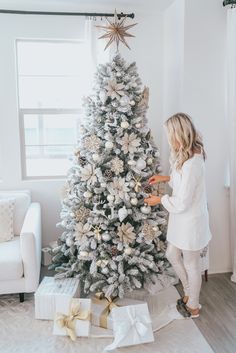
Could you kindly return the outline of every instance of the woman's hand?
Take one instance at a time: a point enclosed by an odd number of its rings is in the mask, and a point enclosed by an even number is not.
[[[150,193],[149,197],[144,199],[144,202],[148,204],[150,206],[155,206],[161,203],[161,197],[152,195]]]
[[[166,182],[170,181],[170,177],[168,176],[159,175],[155,175],[151,177],[150,177],[148,181],[148,184],[152,185],[158,183],[162,182]]]

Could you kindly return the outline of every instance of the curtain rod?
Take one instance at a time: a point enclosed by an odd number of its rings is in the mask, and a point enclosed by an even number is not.
[[[73,12],[69,12],[41,11],[36,11],[18,10],[14,10],[0,9],[0,13],[9,14],[31,15],[44,15],[72,16],[79,16],[98,17],[113,17],[114,15],[114,13],[91,13]],[[117,16],[119,19],[126,16],[133,19],[135,15],[133,14],[135,13],[125,14],[122,11],[119,15],[118,13]]]
[[[224,0],[223,2],[223,6],[232,5],[236,5],[236,0]]]

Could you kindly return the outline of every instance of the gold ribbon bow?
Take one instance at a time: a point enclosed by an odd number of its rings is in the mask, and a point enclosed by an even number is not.
[[[105,297],[103,292],[99,292],[95,294],[95,298],[93,300],[94,303],[97,304],[105,306],[100,316],[99,323],[100,327],[107,328],[107,322],[108,316],[111,311],[113,308],[119,306],[115,303],[118,299],[119,298],[110,299],[112,298],[107,298]]]
[[[76,335],[75,328],[76,320],[89,320],[90,314],[89,310],[82,310],[80,307],[80,303],[78,299],[74,300],[72,298],[70,306],[69,313],[70,314],[66,315],[61,313],[57,313],[57,316],[56,321],[61,328],[65,328],[68,336],[74,341],[76,340]]]

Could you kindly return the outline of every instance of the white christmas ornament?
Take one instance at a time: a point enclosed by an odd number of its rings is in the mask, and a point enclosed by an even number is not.
[[[92,193],[89,191],[85,191],[87,192],[84,192],[83,196],[86,198],[91,198],[92,197]]]
[[[114,145],[113,142],[109,141],[108,140],[105,144],[105,148],[110,149],[112,149]]]
[[[104,274],[108,274],[109,273],[109,269],[107,267],[103,267],[105,268],[102,268],[101,272]]]
[[[145,205],[141,207],[141,212],[144,214],[149,214],[151,211],[151,207],[147,205]]]
[[[130,100],[128,96],[126,95],[125,95],[119,99],[121,100],[119,101],[122,106],[125,106],[129,104],[130,102]]]
[[[99,97],[103,104],[104,103],[105,103],[107,98],[107,94],[106,91],[102,90],[101,92],[100,90]]]
[[[66,240],[66,244],[69,248],[72,244],[73,246],[73,240],[69,238],[67,238]]]
[[[130,255],[132,252],[132,248],[128,247],[124,250],[124,251],[126,255]]]
[[[114,201],[114,196],[110,194],[107,196],[107,200],[110,202]]]
[[[99,155],[95,153],[95,154],[92,155],[93,160],[95,161],[99,161],[100,157]]]
[[[135,181],[133,180],[132,179],[129,183],[129,185],[131,188],[135,187]]]
[[[107,241],[108,241],[112,238],[111,237],[109,233],[106,233],[102,234],[102,240]]]
[[[153,163],[153,159],[151,157],[147,159],[147,164],[150,165]]]
[[[136,198],[131,198],[131,200],[130,201],[132,205],[137,205],[138,201],[138,199]]]
[[[136,128],[141,128],[142,124],[141,126],[141,123],[138,123],[136,124],[135,125]]]
[[[140,157],[136,163],[136,167],[140,170],[142,170],[146,168],[146,164],[145,160],[144,160],[141,158]]]
[[[129,127],[129,123],[126,121],[122,121],[121,123],[121,127],[124,128],[128,128]]]
[[[90,254],[86,251],[80,251],[79,255],[85,257],[86,257]]]
[[[118,214],[120,222],[122,222],[128,215],[128,211],[125,206],[124,207],[119,209]]]
[[[128,163],[130,165],[135,165],[137,163],[133,160],[129,160]]]

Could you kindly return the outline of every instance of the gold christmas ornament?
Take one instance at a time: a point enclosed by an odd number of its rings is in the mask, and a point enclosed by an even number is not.
[[[124,90],[123,90],[125,87],[123,83],[117,83],[116,79],[111,79],[113,80],[108,81],[108,83],[106,87],[105,88],[107,91],[107,95],[111,97],[111,99],[115,99],[115,98],[119,100],[122,95],[124,95]]]
[[[90,213],[90,210],[87,208],[83,206],[80,209],[76,210],[76,221],[83,222],[85,222],[87,219]]]
[[[135,185],[134,190],[135,188],[135,192],[139,192],[141,189],[142,184],[141,183],[141,177],[134,177],[133,180],[134,178]]]
[[[99,259],[98,261],[97,259],[96,265],[99,267],[103,267],[107,266],[108,262],[108,260],[104,259]]]
[[[115,11],[114,16],[114,20],[113,22],[106,18],[108,25],[106,26],[97,25],[96,27],[100,28],[106,32],[106,33],[99,37],[99,39],[103,39],[106,38],[108,39],[108,43],[106,45],[104,50],[106,50],[114,41],[116,44],[117,49],[118,51],[119,42],[122,42],[126,47],[130,48],[125,39],[125,37],[136,37],[126,31],[133,27],[138,24],[137,23],[125,26],[125,22],[127,18],[127,16],[120,20],[118,18],[116,10]]]
[[[93,227],[93,232],[95,237],[99,242],[101,239],[101,232],[102,230],[100,226],[101,225]]]
[[[91,134],[93,135],[87,136],[84,140],[84,147],[89,150],[96,151],[98,151],[100,146],[101,141],[95,134]]]
[[[138,107],[147,108],[148,108],[149,98],[149,88],[145,86],[141,95],[141,97],[139,103],[138,102]]]
[[[151,240],[153,240],[157,234],[158,229],[157,228],[157,227],[147,223],[145,223],[143,227],[142,232],[146,239]]]
[[[121,226],[118,226],[118,235],[120,239],[122,242],[127,244],[132,243],[135,238],[135,233],[133,232],[134,228],[130,223],[125,223],[127,224],[122,223]]]
[[[116,158],[112,159],[111,164],[111,170],[116,174],[114,175],[118,175],[124,171],[124,162],[120,159],[118,157],[114,157]]]

